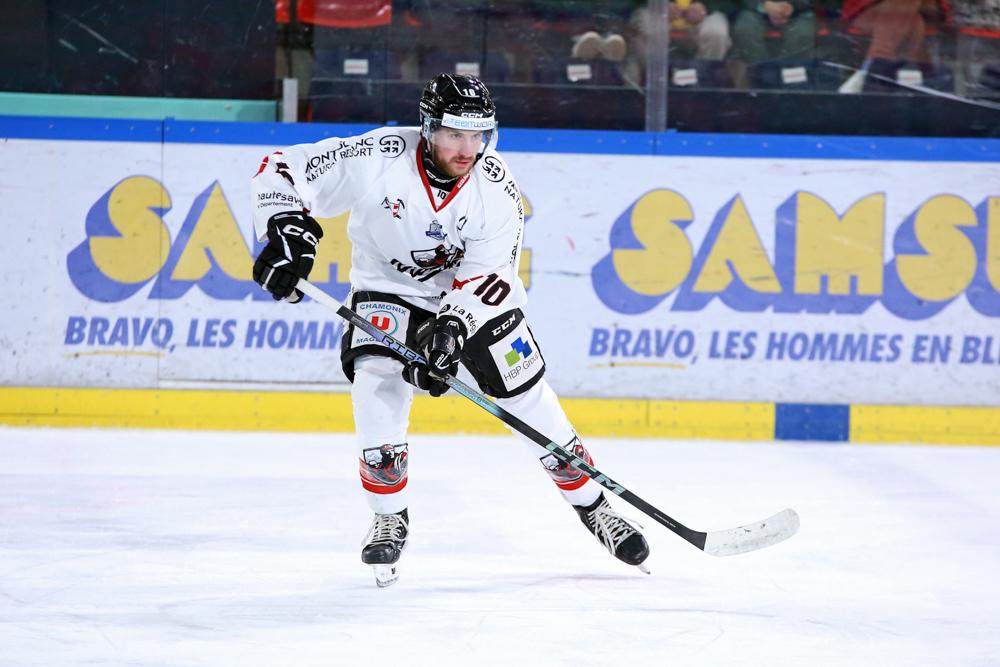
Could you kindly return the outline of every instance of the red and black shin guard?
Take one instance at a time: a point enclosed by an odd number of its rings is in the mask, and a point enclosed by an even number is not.
[[[367,491],[378,494],[391,494],[402,490],[406,486],[408,479],[408,446],[406,442],[399,444],[387,444],[363,450],[362,456],[359,460],[359,467],[362,486]]]

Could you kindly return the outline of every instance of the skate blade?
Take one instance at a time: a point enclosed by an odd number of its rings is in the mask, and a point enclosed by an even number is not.
[[[378,588],[385,588],[395,583],[398,579],[398,569],[396,564],[378,564],[372,566]]]
[[[635,566],[642,572],[648,575],[651,575],[651,571],[648,568],[644,563],[641,563]]]

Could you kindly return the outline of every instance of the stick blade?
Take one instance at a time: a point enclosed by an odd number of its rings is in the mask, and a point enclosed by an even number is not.
[[[779,543],[793,536],[798,530],[800,524],[798,514],[793,509],[786,509],[764,520],[731,529],[707,533],[704,551],[714,556],[729,556],[753,551]]]

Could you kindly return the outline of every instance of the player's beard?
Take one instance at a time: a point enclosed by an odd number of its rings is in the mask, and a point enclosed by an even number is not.
[[[469,158],[467,162],[460,164],[454,159],[449,163],[447,173],[454,177],[460,177],[464,176],[470,172],[475,162],[474,158]]]
[[[446,162],[441,159],[436,149],[432,150],[432,156],[439,169],[452,178],[459,178],[469,173],[475,164],[475,156],[462,156],[456,155]],[[463,163],[458,162],[459,159],[468,160]]]

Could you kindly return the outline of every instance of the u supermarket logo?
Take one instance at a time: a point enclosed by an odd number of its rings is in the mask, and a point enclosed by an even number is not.
[[[511,351],[503,355],[508,367],[512,367],[522,359],[526,359],[532,355],[533,351],[529,343],[525,342],[522,338],[518,337],[511,345]]]
[[[398,321],[392,313],[383,310],[374,312],[368,315],[368,320],[376,327],[380,330],[391,335],[395,334],[399,327]]]

